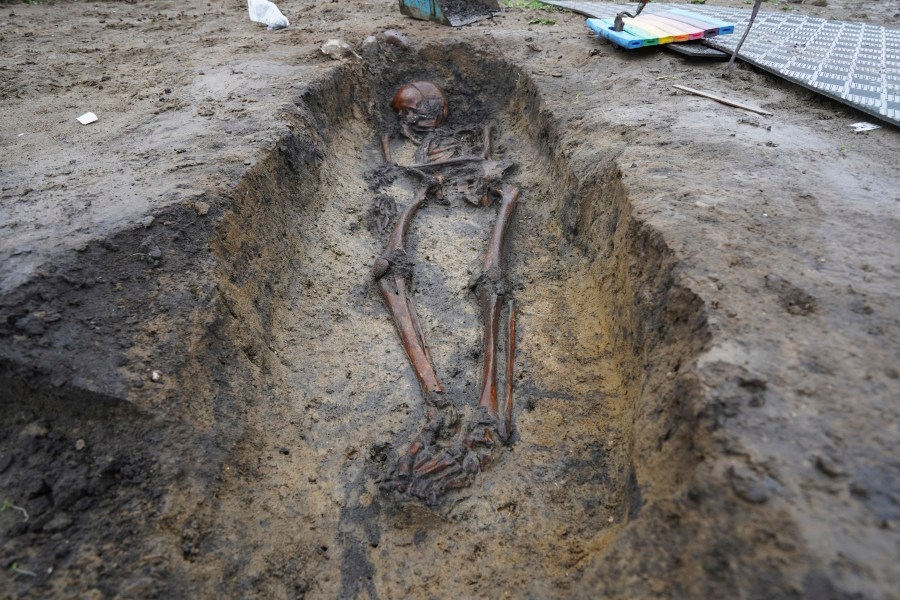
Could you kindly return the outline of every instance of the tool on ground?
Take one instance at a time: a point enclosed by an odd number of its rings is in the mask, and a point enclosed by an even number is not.
[[[760,8],[762,0],[756,0],[752,10],[750,19],[746,29],[741,39],[733,52],[726,68],[725,78],[729,78],[731,77],[733,65],[736,58],[754,23]]]
[[[900,73],[900,55],[896,51],[897,30],[871,23],[865,24],[821,18],[794,12],[786,14],[782,11],[767,11],[760,8],[752,23],[753,39],[734,51],[742,35],[731,37],[723,35],[727,31],[720,31],[716,37],[704,36],[703,43],[713,48],[735,55],[756,68],[830,98],[896,126],[900,125],[900,103],[891,101],[896,87],[889,76],[883,78],[879,73]],[[623,32],[612,31],[615,13],[622,9],[618,4],[579,0],[541,0],[546,4],[574,11],[589,17],[588,26],[598,34],[624,48],[633,49],[665,43],[656,36],[629,35],[628,18]],[[753,11],[742,8],[729,8],[707,4],[675,9],[678,4],[661,4],[649,7],[638,18],[665,13],[688,12],[695,21],[698,15],[705,20],[729,21],[731,28],[746,29]]]
[[[500,9],[497,0],[399,0],[400,9],[401,13],[413,18],[423,20],[429,20],[454,27],[468,24],[491,16]]]
[[[627,17],[625,13],[620,13],[616,18],[621,18],[623,30],[616,32],[614,18],[589,18],[586,22],[587,26],[602,37],[626,49],[634,49],[646,46],[669,44],[705,39],[732,33],[735,25],[679,8],[671,8],[664,10],[659,10],[634,17]]]
[[[638,16],[649,2],[651,0],[639,0],[638,8],[633,15],[627,12],[621,12],[616,15],[614,23],[614,31],[619,32],[623,31],[624,27],[624,17],[628,17],[633,18]]]

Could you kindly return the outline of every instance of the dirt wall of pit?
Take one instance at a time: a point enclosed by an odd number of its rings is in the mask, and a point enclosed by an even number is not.
[[[28,551],[33,558],[55,555],[75,579],[39,578],[16,584],[21,595],[61,594],[72,582],[127,596],[184,591],[222,592],[222,578],[239,581],[226,591],[239,594],[242,585],[304,592],[316,576],[300,568],[264,571],[254,579],[233,562],[207,562],[209,549],[217,546],[216,494],[224,490],[225,468],[271,450],[258,447],[273,394],[268,377],[277,367],[273,314],[295,301],[287,285],[300,260],[290,240],[306,206],[321,191],[321,173],[339,132],[354,120],[387,124],[391,116],[383,107],[384,92],[421,73],[408,66],[390,71],[368,64],[338,68],[308,88],[280,116],[289,130],[265,159],[255,164],[232,190],[159,212],[139,227],[91,244],[0,299],[0,335],[5,340],[0,361],[4,417],[0,483],[4,490],[20,490],[33,519],[7,528],[17,534],[3,546],[9,555]],[[604,300],[599,323],[614,351],[627,423],[613,443],[624,450],[614,467],[628,473],[620,497],[620,519],[591,553],[580,559],[572,596],[726,596],[739,588],[747,598],[794,597],[829,587],[805,547],[769,536],[771,529],[793,530],[789,515],[752,500],[766,495],[757,479],[710,457],[728,456],[727,438],[716,436],[722,418],[713,397],[754,394],[753,382],[710,385],[697,374],[696,360],[711,341],[704,304],[682,276],[678,257],[653,228],[635,215],[620,171],[618,143],[601,138],[589,148],[573,136],[565,116],[549,111],[533,81],[521,70],[457,44],[423,49],[425,63],[449,55],[482,73],[495,73],[486,103],[480,89],[469,90],[469,116],[504,110],[518,135],[537,149],[558,189],[557,217],[567,237],[590,267],[586,272]]]

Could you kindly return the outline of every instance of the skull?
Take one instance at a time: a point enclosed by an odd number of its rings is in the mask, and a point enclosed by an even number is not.
[[[397,112],[401,122],[401,127],[405,130],[411,129],[415,131],[422,132],[439,127],[448,115],[448,106],[446,98],[442,90],[435,84],[425,81],[415,81],[402,86],[396,93],[391,104],[392,108]]]

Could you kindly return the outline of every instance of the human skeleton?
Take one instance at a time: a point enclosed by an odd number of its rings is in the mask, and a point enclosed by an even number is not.
[[[395,224],[384,251],[375,261],[373,274],[422,389],[426,410],[427,424],[399,460],[384,487],[400,495],[435,504],[446,490],[466,487],[493,458],[493,451],[501,445],[509,443],[512,432],[512,389],[515,342],[515,312],[502,269],[503,242],[520,194],[519,188],[501,181],[512,166],[510,162],[493,160],[492,127],[486,126],[481,133],[480,148],[469,130],[450,131],[441,127],[449,112],[444,92],[432,82],[414,81],[401,87],[393,98],[392,106],[399,116],[401,134],[416,145],[415,164],[407,166],[395,165],[391,159],[390,134],[383,134],[381,140],[386,165],[418,179],[419,183],[410,202]],[[432,357],[409,291],[414,269],[404,247],[406,235],[417,211],[431,198],[448,203],[452,196],[486,208],[499,197],[500,205],[481,273],[470,282],[470,288],[477,293],[482,309],[484,328],[483,371],[479,405],[461,443],[441,443],[440,439],[451,437],[459,418],[446,398],[432,362]],[[502,406],[498,406],[498,387],[497,383],[499,323],[505,297],[507,301],[506,385]]]

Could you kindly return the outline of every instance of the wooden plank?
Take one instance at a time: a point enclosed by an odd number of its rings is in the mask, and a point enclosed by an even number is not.
[[[623,20],[625,26],[625,30],[639,37],[654,38],[658,39],[658,44],[664,44],[674,42],[676,37],[646,21],[640,21],[639,18],[631,18],[625,17]]]
[[[687,16],[693,19],[710,23],[710,27],[718,28],[718,33],[722,35],[726,34],[733,33],[734,29],[734,25],[708,16],[690,12],[677,8],[673,8],[671,9],[667,9],[667,12],[675,13],[675,14]]]
[[[703,31],[690,26],[686,24],[671,20],[652,14],[643,14],[636,18],[651,22],[658,28],[676,37],[675,41],[689,41],[695,39],[700,39],[705,35]]]
[[[692,26],[703,31],[706,37],[711,37],[719,33],[719,27],[711,27],[711,23],[707,22],[670,11],[667,11],[662,13],[653,13],[657,16],[664,17],[671,20],[675,20]]]
[[[586,23],[589,28],[602,37],[624,48],[633,49],[641,47],[645,45],[643,39],[633,36],[625,31],[617,32],[613,30],[613,23],[610,19],[606,24],[600,19],[588,18]]]
[[[638,39],[642,40],[644,46],[657,45],[661,43],[658,37],[648,32],[629,25],[625,25],[624,32]],[[614,19],[601,19],[600,21],[609,28],[614,28]]]

